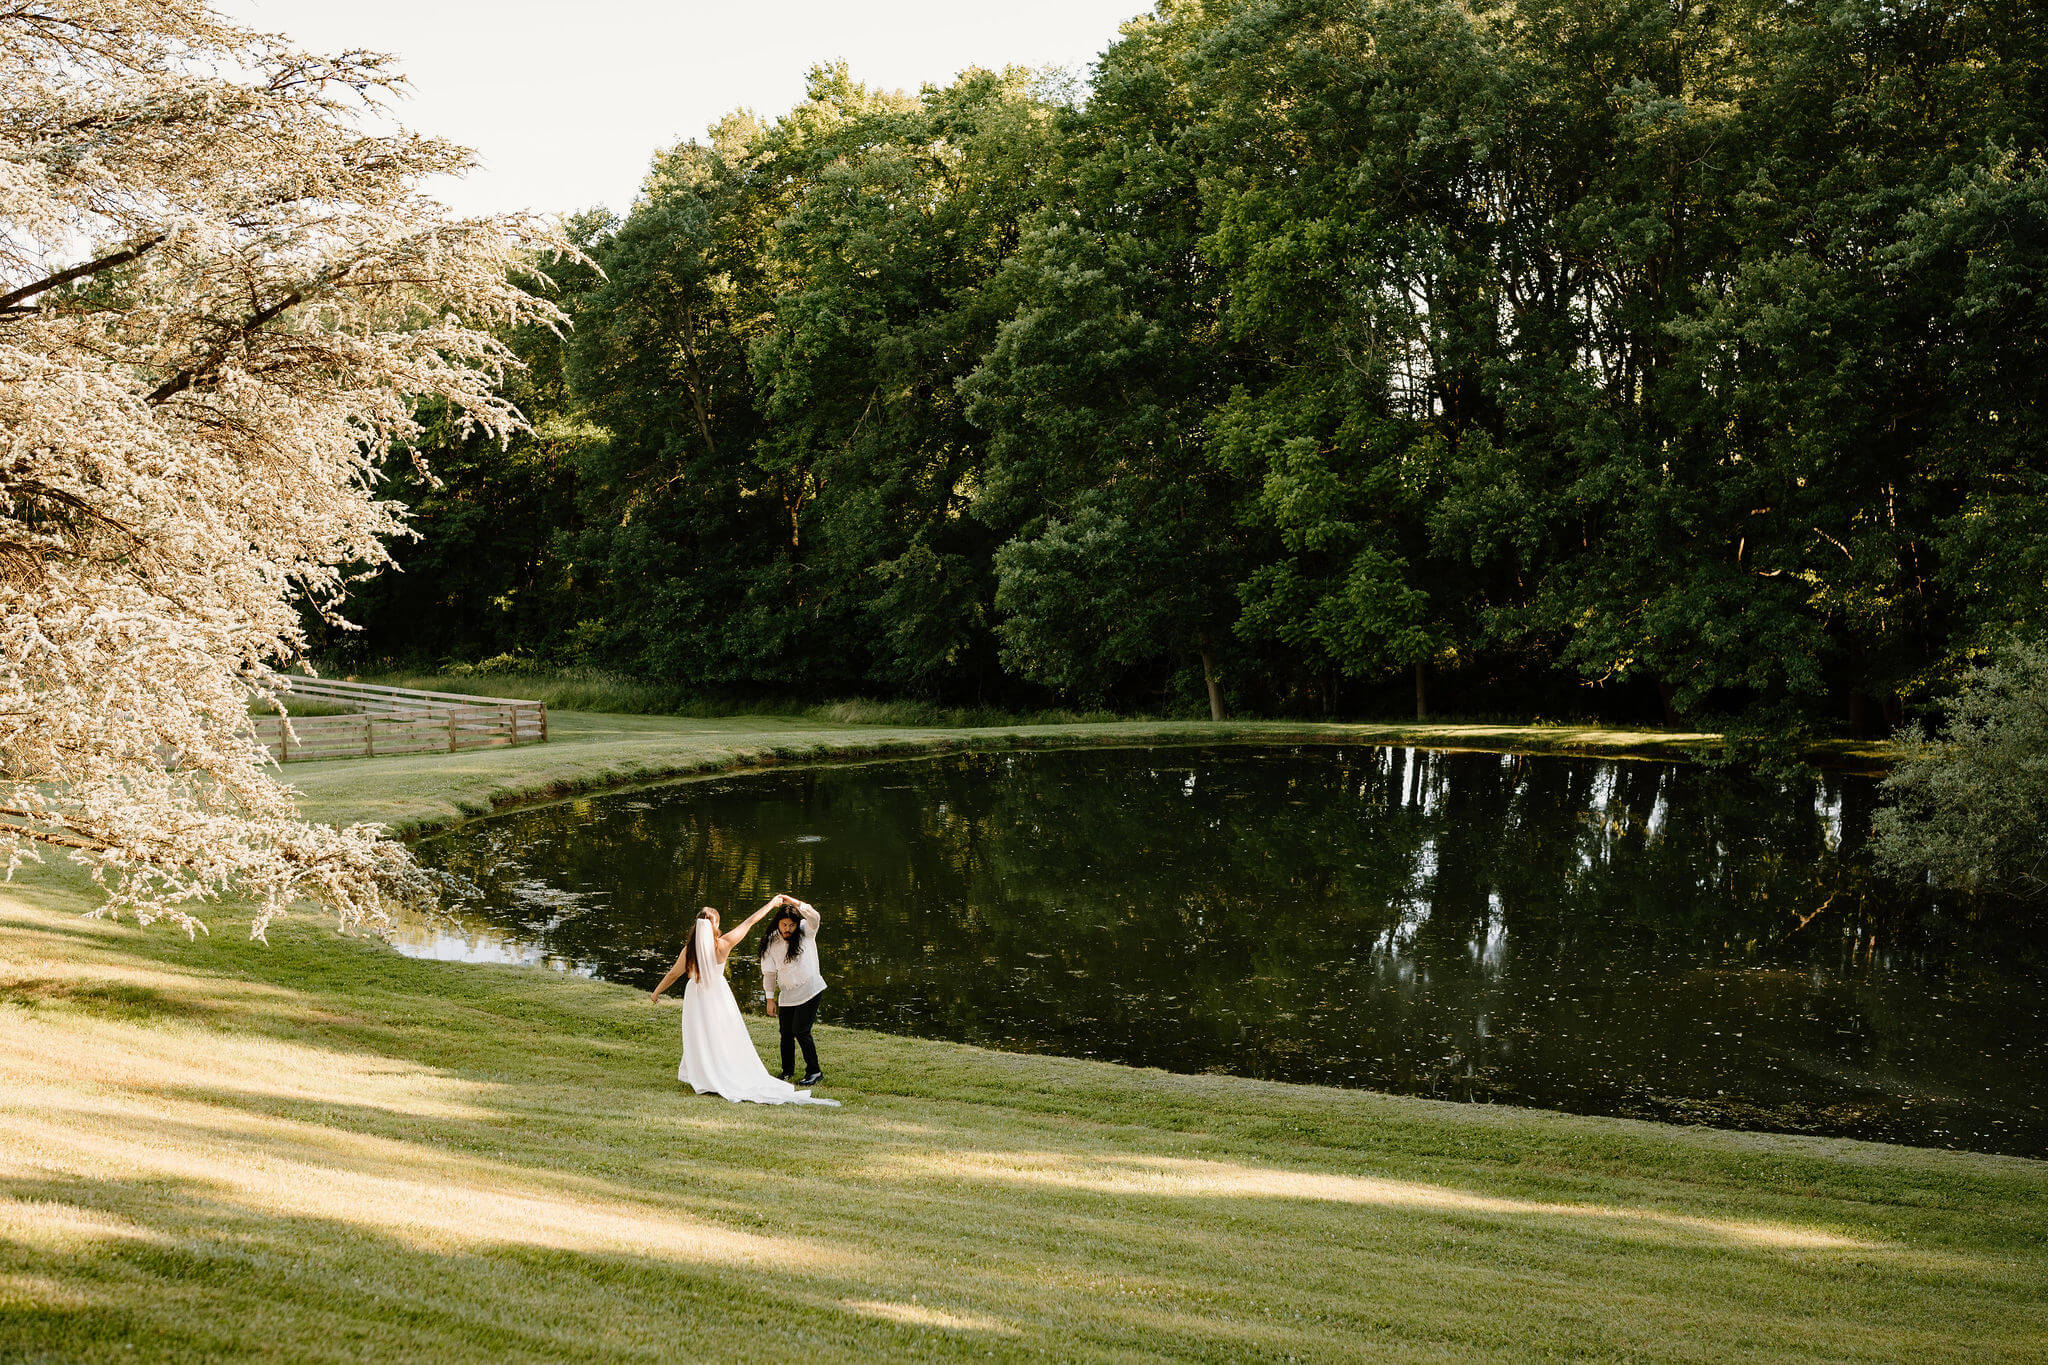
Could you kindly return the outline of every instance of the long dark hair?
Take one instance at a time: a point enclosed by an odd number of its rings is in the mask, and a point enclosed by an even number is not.
[[[685,974],[691,980],[703,981],[697,957],[695,928],[697,921],[693,921],[689,930],[684,954]],[[696,919],[702,921],[710,918],[709,913],[701,910]]]
[[[795,960],[801,953],[805,932],[805,922],[795,907],[784,906],[769,922],[760,945],[760,956],[764,959],[772,946],[778,941],[785,942],[785,962]],[[785,919],[794,921],[795,928],[786,940],[780,939],[779,926]]]

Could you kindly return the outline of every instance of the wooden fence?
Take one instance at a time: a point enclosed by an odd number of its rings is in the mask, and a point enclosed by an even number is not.
[[[545,704],[537,701],[443,693],[296,676],[288,679],[289,695],[312,701],[355,708],[354,714],[293,717],[288,732],[283,718],[273,714],[251,716],[255,736],[280,762],[457,751],[545,741],[549,735]]]

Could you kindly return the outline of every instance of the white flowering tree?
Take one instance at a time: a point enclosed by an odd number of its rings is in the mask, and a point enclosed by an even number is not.
[[[301,651],[300,603],[332,612],[351,566],[379,567],[404,511],[373,493],[379,459],[414,433],[414,406],[431,398],[502,437],[521,420],[494,392],[510,356],[489,329],[560,316],[517,285],[540,253],[563,245],[548,227],[524,219],[456,220],[421,191],[426,177],[466,169],[469,153],[440,141],[377,130],[399,78],[386,57],[360,52],[321,57],[229,23],[195,0],[0,0],[0,845],[10,869],[58,850],[89,867],[107,895],[101,910],[202,928],[192,911],[222,894],[253,898],[256,934],[289,903],[310,897],[350,924],[383,922],[393,898],[421,885],[404,850],[375,827],[307,824],[246,723],[250,696],[274,701],[277,676]]]

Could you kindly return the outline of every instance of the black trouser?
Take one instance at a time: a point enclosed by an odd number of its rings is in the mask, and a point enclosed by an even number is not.
[[[815,1074],[821,1070],[812,1036],[812,1028],[815,1021],[821,997],[814,997],[800,1005],[780,1005],[777,1012],[780,1028],[781,1071],[785,1077],[793,1073],[796,1048],[800,1045],[806,1063],[806,1074]]]

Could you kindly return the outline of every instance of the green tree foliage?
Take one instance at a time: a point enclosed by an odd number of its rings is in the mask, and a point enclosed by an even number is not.
[[[991,557],[1000,539],[972,508],[984,476],[986,441],[968,421],[958,386],[990,345],[1004,312],[989,286],[1058,173],[1055,108],[1035,97],[1028,72],[974,72],[917,100],[868,93],[837,67],[813,72],[811,101],[767,141],[777,174],[804,186],[776,232],[769,263],[779,282],[772,323],[752,347],[753,372],[770,434],[756,445],[755,459],[812,491],[805,516],[792,516],[793,550],[816,578],[815,599],[875,682],[927,692],[993,671],[990,637]]]
[[[503,445],[481,432],[461,432],[445,412],[425,413],[427,431],[420,444],[430,463],[430,476],[406,461],[389,462],[384,493],[409,507],[418,536],[393,547],[395,570],[369,579],[354,590],[349,613],[365,625],[365,633],[339,633],[323,619],[309,621],[321,654],[345,656],[402,650],[435,658],[476,659],[535,647],[554,641],[574,598],[559,546],[581,519],[576,490],[589,446],[603,444],[604,434],[581,418],[565,375],[562,338],[550,329],[531,325],[507,338],[526,368],[509,372],[504,391],[534,422]],[[571,310],[599,277],[591,267],[564,260],[552,266],[553,300]],[[617,223],[599,211],[570,219],[567,233],[585,252],[600,252]]]
[[[805,666],[808,641],[776,604],[793,589],[783,550],[790,536],[788,505],[801,494],[757,464],[752,451],[765,432],[755,401],[747,348],[767,325],[771,294],[762,259],[762,245],[780,208],[776,189],[759,176],[755,152],[762,129],[743,114],[720,123],[707,144],[687,143],[657,157],[639,202],[599,256],[607,275],[578,308],[567,366],[580,411],[606,438],[588,448],[578,478],[581,517],[560,545],[564,567],[577,583],[571,659],[607,662],[651,677],[696,682],[787,682]]]
[[[1249,566],[1235,508],[1242,490],[1215,461],[1208,437],[1211,413],[1227,395],[1239,366],[1218,329],[1215,272],[1199,250],[1201,204],[1190,131],[1200,120],[1190,63],[1204,34],[1200,6],[1164,6],[1160,22],[1138,24],[1101,64],[1087,112],[1068,120],[1064,194],[1037,217],[997,283],[1012,311],[980,365],[964,383],[971,419],[988,432],[988,486],[976,514],[1013,535],[996,557],[1005,664],[1022,677],[1094,699],[1121,687],[1148,694],[1185,676],[1206,679],[1212,715],[1222,713],[1217,657],[1232,632],[1234,582]]]
[[[403,559],[420,586],[371,599],[365,653],[521,650],[689,685],[1200,706],[1205,692],[1265,712],[1383,706],[1424,675],[1453,704],[1872,725],[1948,688],[1968,661],[2048,607],[2048,13],[2020,0],[1715,0],[1165,0],[1104,53],[1082,100],[1019,71],[973,72],[914,96],[866,89],[841,67],[814,70],[805,102],[770,124],[741,114],[660,157],[626,220],[583,225],[605,277],[566,281],[574,341],[534,338],[520,394],[539,430],[504,452],[443,441],[448,487],[419,501],[424,543]]]
[[[1959,693],[1945,705],[1946,731],[1938,740],[1930,739],[1914,724],[1902,736],[1903,759],[1883,783],[1889,803],[1876,814],[1873,848],[1878,861],[1898,874],[1954,889],[1997,892],[2035,901],[2048,896],[2048,636],[2008,645],[1991,664],[1969,670]]]

